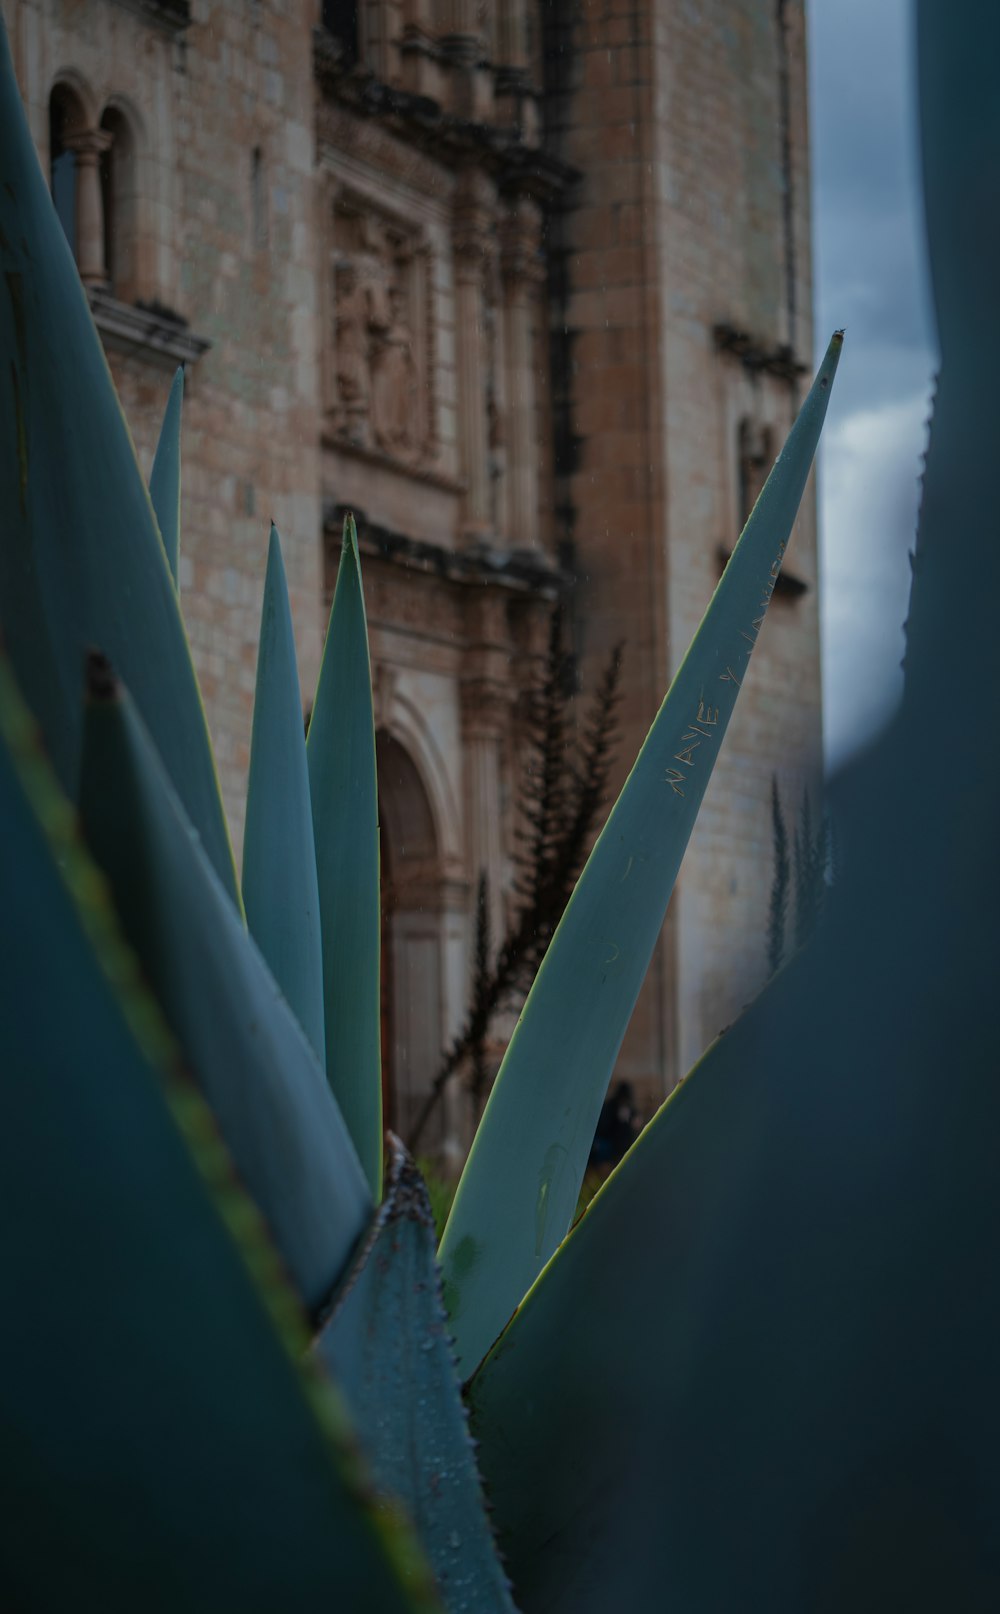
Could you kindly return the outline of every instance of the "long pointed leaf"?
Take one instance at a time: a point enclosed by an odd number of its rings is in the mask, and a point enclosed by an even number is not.
[[[0,412],[0,504],[4,522],[0,558],[0,623],[17,677],[41,728],[60,781],[71,797],[76,791],[81,736],[80,665],[86,646],[100,644],[126,678],[185,807],[224,885],[239,903],[235,870],[203,710],[175,591],[152,509],[78,274],[42,175],[21,106],[5,31],[0,29],[0,370],[5,395]]]
[[[178,586],[180,534],[181,462],[181,425],[184,378],[184,367],[178,367],[172,383],[158,441],[149,483],[150,496],[174,585]]]
[[[407,1532],[366,1494],[340,1403],[319,1379],[298,1366],[305,1329],[253,1208],[235,1178],[204,1105],[180,1066],[177,1049],[118,931],[102,880],[76,838],[73,814],[38,747],[35,728],[0,661],[0,1015],[4,1044],[0,1115],[0,1237],[4,1314],[0,1350],[0,1489],[4,1495],[3,1606],[49,1614],[85,1603],[109,1613],[274,1614],[272,1610],[326,1606],[336,1586],[338,1606],[381,1614],[410,1614],[429,1607]]]
[[[306,1306],[312,1311],[325,1301],[371,1216],[371,1200],[353,1148],[318,1061],[194,838],[132,703],[103,667],[92,663],[81,776],[81,812],[88,844],[108,877],[123,926],[216,1118],[241,1176],[266,1219]]]
[[[712,1049],[649,1126],[534,1285],[469,1387],[473,1432],[519,1608],[551,1614],[601,1614],[609,1608],[739,1609],[993,1608],[1000,1588],[997,1360],[1000,1356],[1000,1307],[993,1275],[1000,1232],[998,1046],[991,923],[976,923],[968,906],[942,919],[956,897],[953,847],[926,856],[929,842],[948,836],[939,806],[913,814],[922,761],[889,735],[853,778],[847,828],[853,887],[829,932],[792,963]],[[1000,898],[997,857],[969,851],[960,880],[963,899]],[[907,775],[902,792],[887,777],[893,767]]]
[[[512,1038],[465,1168],[441,1246],[446,1295],[462,1370],[471,1373],[569,1227],[608,1081],[662,923],[674,881],[767,608],[815,452],[843,339],[838,332],[759,499],[555,934]]]
[[[343,549],[307,745],[322,923],[327,1074],[376,1200],[380,1195],[382,1164],[382,1120],[379,975],[380,966],[379,850],[374,728],[369,651],[356,531],[352,516],[345,520]]]
[[[400,1498],[414,1523],[449,1614],[514,1614],[507,1581],[499,1561],[483,1498],[442,1307],[434,1251],[434,1221],[424,1183],[402,1146],[396,1140],[385,1195],[375,1226],[347,1287],[314,1347],[344,1395],[372,1465],[376,1484],[383,1496]]]
[[[278,532],[272,524],[264,590],[245,825],[243,871],[243,897],[250,931],[321,1062],[325,1060],[322,955],[317,867],[294,635]]]

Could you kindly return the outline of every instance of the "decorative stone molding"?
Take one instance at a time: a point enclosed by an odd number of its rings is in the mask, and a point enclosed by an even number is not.
[[[448,112],[437,99],[393,86],[345,63],[331,35],[321,28],[314,32],[314,71],[321,92],[316,116],[319,140],[342,145],[342,139],[331,132],[336,121],[334,109],[337,105],[356,114],[350,125],[356,140],[369,138],[364,123],[376,120],[383,131],[396,137],[399,150],[394,162],[410,160],[421,152],[454,169],[472,160],[500,182],[514,182],[543,201],[560,196],[581,178],[578,170],[536,145],[526,143],[520,122],[500,124]]]
[[[101,287],[90,285],[86,289],[94,321],[106,343],[156,356],[175,364],[195,363],[212,345],[210,341],[194,334],[183,319],[169,310],[155,305],[129,304],[121,302]]]

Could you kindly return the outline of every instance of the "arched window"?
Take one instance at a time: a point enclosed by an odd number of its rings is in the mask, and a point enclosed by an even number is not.
[[[345,66],[353,66],[360,59],[360,15],[359,0],[323,0],[322,19],[324,28],[338,40],[341,50],[341,60]]]
[[[738,448],[739,503],[739,520],[741,528],[746,523],[766,480],[774,461],[774,436],[772,428],[747,417],[740,422]]]
[[[105,292],[111,290],[119,300],[133,302],[140,293],[139,191],[135,126],[129,115],[116,103],[108,104],[98,123],[95,112],[88,113],[83,97],[72,84],[60,80],[53,89],[49,100],[50,186],[56,211],[74,254],[83,283]]]
[[[135,135],[129,120],[119,107],[111,104],[102,114],[100,129],[108,138],[100,157],[101,200],[103,219],[103,253],[106,278],[115,296],[124,301],[133,301],[138,293],[138,245],[136,151]]]
[[[50,187],[56,211],[73,253],[77,257],[77,191],[75,142],[86,128],[86,116],[80,99],[68,85],[60,83],[54,87],[49,102]]]
[[[251,155],[250,198],[251,202],[251,228],[252,244],[255,250],[263,250],[268,244],[268,223],[266,181],[262,149],[258,146],[254,146]]]

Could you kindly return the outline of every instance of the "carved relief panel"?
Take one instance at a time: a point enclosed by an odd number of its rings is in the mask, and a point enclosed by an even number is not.
[[[328,333],[327,398],[328,427],[343,444],[383,455],[410,466],[428,465],[436,455],[432,310],[429,248],[421,231],[342,191],[333,203],[333,237],[330,264],[332,316]]]

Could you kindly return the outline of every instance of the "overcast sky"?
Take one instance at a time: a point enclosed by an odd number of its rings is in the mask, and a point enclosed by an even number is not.
[[[846,326],[845,346],[826,423],[820,466],[826,750],[833,765],[886,716],[898,696],[909,573],[907,553],[912,544],[931,380],[936,364],[923,247],[916,140],[911,0],[808,0],[813,149],[816,341],[821,354],[834,327]]]

